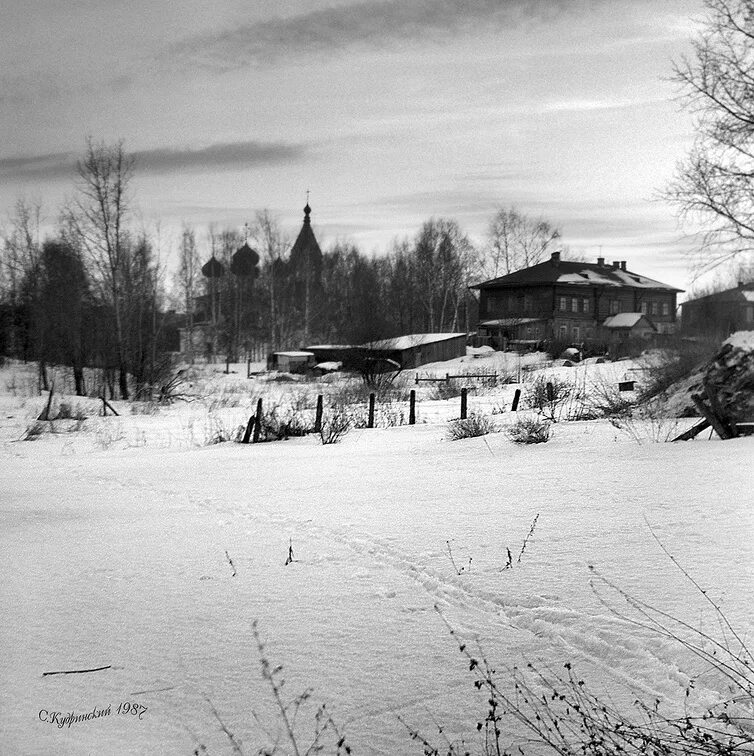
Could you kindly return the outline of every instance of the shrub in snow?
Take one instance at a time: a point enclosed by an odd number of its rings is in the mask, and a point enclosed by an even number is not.
[[[583,399],[583,392],[577,391],[575,383],[559,379],[553,376],[540,375],[525,387],[524,394],[525,405],[536,411],[551,422],[556,422],[563,417],[567,419],[576,419],[568,417],[575,404]]]
[[[339,442],[342,437],[348,433],[352,426],[352,419],[348,414],[342,411],[330,411],[323,420],[319,434],[322,445],[333,444]]]
[[[678,433],[679,423],[676,418],[667,417],[658,402],[654,401],[633,409],[626,414],[613,416],[609,418],[611,424],[616,428],[631,438],[639,444],[646,443],[664,443],[672,440]]]
[[[461,396],[461,382],[457,379],[451,379],[435,383],[430,389],[427,394],[427,399],[432,400],[447,400]]]
[[[487,702],[485,716],[476,718],[480,739],[479,748],[472,752],[486,755],[510,753],[511,725],[521,725],[535,749],[516,748],[516,753],[555,753],[565,756],[609,756],[613,754],[652,754],[658,756],[736,756],[754,753],[754,730],[751,716],[754,709],[754,660],[744,637],[737,632],[716,603],[671,555],[667,554],[713,609],[721,631],[708,633],[626,592],[593,569],[592,585],[608,594],[600,597],[617,616],[678,645],[680,670],[689,680],[680,701],[642,700],[630,689],[630,703],[616,704],[613,690],[609,696],[594,691],[567,660],[560,672],[533,666],[508,668],[506,676],[498,673],[481,653],[475,653],[440,614],[474,678],[474,689],[482,691]],[[425,754],[456,756],[472,753],[467,743],[446,742],[441,750],[404,722],[412,739],[423,745]],[[719,695],[717,700],[695,695],[695,681],[702,675],[717,680]],[[618,606],[611,606],[610,593]]]
[[[482,415],[472,412],[466,419],[459,419],[450,421],[447,433],[449,439],[454,441],[486,435],[495,431],[494,423],[488,418]]]
[[[313,430],[312,422],[295,409],[286,411],[278,407],[274,407],[263,412],[260,433],[260,441],[266,441],[285,440],[291,437],[302,437]]]
[[[519,417],[514,425],[509,428],[507,432],[509,436],[515,443],[530,444],[544,443],[550,440],[551,423],[543,418],[533,417]]]

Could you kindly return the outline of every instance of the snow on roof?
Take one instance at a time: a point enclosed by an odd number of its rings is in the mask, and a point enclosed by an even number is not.
[[[280,351],[273,353],[277,356],[292,357],[301,357],[301,358],[314,356],[312,352],[304,351]]]
[[[643,318],[650,326],[654,327],[649,320],[646,319],[642,313],[619,313],[609,317],[604,321],[603,326],[610,328],[632,328]]]
[[[754,351],[754,331],[737,331],[730,336],[724,343],[747,351]]]
[[[487,326],[513,326],[537,322],[542,322],[546,320],[546,318],[500,318],[480,322],[480,325]]]
[[[338,344],[317,344],[315,345],[307,346],[306,349],[309,350],[341,350],[350,349],[354,348],[350,345]]]
[[[367,348],[373,349],[392,350],[403,350],[460,337],[466,337],[466,333],[425,333],[423,334],[414,334],[372,342],[362,345]]]
[[[745,300],[750,302],[754,302],[754,290],[745,290],[741,292]]]

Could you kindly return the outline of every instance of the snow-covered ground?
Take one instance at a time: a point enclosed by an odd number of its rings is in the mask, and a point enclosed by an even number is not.
[[[351,430],[338,445],[322,446],[315,435],[267,444],[204,443],[246,421],[258,397],[310,406],[321,385],[245,379],[245,368],[201,383],[205,400],[158,410],[154,415],[128,414],[128,404],[114,403],[121,417],[91,417],[69,432],[75,421],[56,421],[61,432],[18,441],[44,405],[44,397],[31,396],[31,368],[12,364],[0,371],[1,513],[0,752],[11,754],[189,754],[202,745],[213,755],[233,752],[214,710],[248,755],[257,751],[280,726],[251,631],[256,620],[271,662],[284,665],[285,697],[315,689],[297,719],[302,741],[310,740],[316,704],[324,702],[356,754],[421,754],[398,717],[435,739],[440,723],[451,740],[463,737],[473,744],[484,703],[441,616],[500,670],[529,661],[558,668],[569,660],[593,686],[618,700],[630,690],[648,700],[683,701],[691,675],[698,675],[694,696],[706,704],[718,696],[716,680],[671,640],[643,631],[611,612],[631,613],[625,602],[594,578],[591,568],[637,597],[714,635],[721,631],[707,604],[661,551],[648,526],[722,607],[731,623],[750,639],[754,623],[754,523],[751,437],[723,442],[705,435],[685,444],[639,443],[604,420],[558,423],[548,444],[517,446],[503,432],[451,443],[446,436],[447,420],[458,415],[458,399],[419,401],[417,426]],[[541,368],[585,385],[622,380],[638,365],[623,363]],[[514,421],[509,409],[516,383],[470,394],[469,409],[491,414],[500,429]],[[520,368],[502,354],[423,367],[419,375]],[[58,728],[49,712],[80,714],[109,707],[111,715]],[[114,713],[126,700],[147,708],[139,717]],[[44,672],[109,667],[92,673],[42,676]],[[540,517],[520,562],[515,561],[536,515]],[[503,570],[510,547],[515,567]],[[419,384],[422,399],[432,384]],[[285,564],[291,546],[295,561]]]

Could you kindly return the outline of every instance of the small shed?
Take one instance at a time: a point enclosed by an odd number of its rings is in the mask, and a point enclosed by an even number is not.
[[[611,352],[620,355],[631,351],[631,345],[640,342],[646,342],[654,338],[658,332],[657,327],[642,313],[623,312],[609,317],[604,321],[603,326],[605,337]]]
[[[277,370],[282,372],[299,373],[305,372],[313,367],[316,363],[315,356],[312,352],[306,351],[279,351],[271,353],[268,357],[267,364],[268,370]]]

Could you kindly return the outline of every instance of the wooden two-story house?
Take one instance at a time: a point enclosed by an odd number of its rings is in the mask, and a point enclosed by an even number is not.
[[[676,296],[681,290],[629,270],[625,261],[614,261],[611,266],[600,257],[595,264],[562,260],[560,252],[556,250],[546,262],[471,286],[479,292],[479,335],[483,342],[503,350],[512,342],[534,344],[545,341],[611,345],[633,339],[674,332],[676,327]]]

